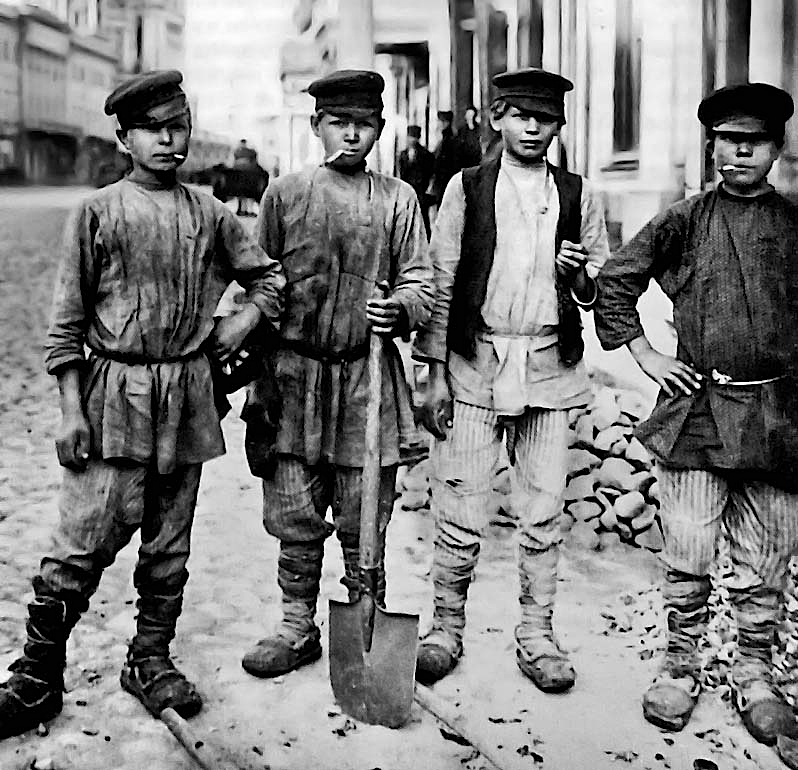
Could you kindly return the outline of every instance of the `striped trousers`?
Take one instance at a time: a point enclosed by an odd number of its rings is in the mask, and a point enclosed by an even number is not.
[[[513,510],[518,516],[520,545],[534,551],[544,551],[561,542],[560,521],[567,470],[568,436],[568,418],[565,410],[527,409],[521,417],[500,417],[494,410],[454,400],[453,428],[444,441],[434,441],[431,452],[431,472],[432,508],[435,516],[437,541],[445,547],[460,549],[477,545],[486,533],[489,523],[489,503],[492,493],[492,482],[500,463],[502,442],[508,430],[512,429],[517,485],[512,497]]]
[[[706,576],[716,553],[720,537],[725,533],[728,540],[733,569],[730,587],[741,589],[762,586],[776,590],[783,589],[789,561],[798,546],[798,494],[790,493],[763,482],[735,479],[733,472],[722,475],[704,470],[687,470],[668,468],[658,464],[656,471],[660,486],[661,516],[666,544],[661,557],[669,567],[696,576]]]

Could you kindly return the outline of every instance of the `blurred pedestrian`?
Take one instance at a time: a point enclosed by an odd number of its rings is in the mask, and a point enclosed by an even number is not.
[[[701,690],[700,646],[709,621],[710,569],[723,530],[728,538],[733,575],[728,585],[737,620],[737,652],[730,671],[735,704],[747,729],[758,740],[772,745],[779,734],[796,735],[795,719],[774,681],[771,655],[778,633],[790,558],[798,546],[798,403],[795,377],[798,372],[798,209],[775,191],[766,178],[784,143],[785,123],[794,112],[791,95],[771,85],[754,83],[725,87],[704,98],[697,111],[722,180],[717,188],[678,202],[654,218],[600,271],[596,326],[602,345],[609,350],[626,345],[643,371],[661,387],[652,416],[638,427],[638,436],[656,459],[665,543],[661,556],[666,567],[663,588],[668,644],[658,675],[643,697],[645,719],[668,730],[682,730],[689,720]],[[653,349],[642,328],[635,305],[653,278],[673,302],[678,345],[675,358]]]
[[[33,586],[35,595],[28,607],[27,636],[22,655],[10,667],[13,676],[0,687],[0,738],[18,734],[54,717],[62,708],[67,639],[96,590],[102,574],[138,529],[142,540],[133,579],[138,592],[136,629],[121,676],[121,684],[155,716],[169,706],[186,718],[201,710],[200,694],[170,659],[169,648],[182,607],[191,529],[203,462],[224,453],[219,409],[215,401],[210,356],[228,362],[262,318],[275,323],[282,307],[282,268],[251,240],[233,213],[211,197],[177,182],[177,170],[187,156],[192,118],[178,71],[157,71],[136,76],[119,86],[106,100],[105,113],[119,118],[118,138],[132,156],[131,175],[89,196],[75,211],[66,230],[46,347],[47,370],[58,378],[63,423],[55,446],[64,472],[59,505],[61,518]],[[236,278],[248,292],[239,312],[214,323],[214,313],[227,284]]]
[[[398,160],[399,177],[410,185],[415,191],[419,202],[427,236],[429,237],[430,231],[429,211],[430,203],[427,192],[434,171],[434,155],[420,143],[421,127],[417,125],[409,125],[407,129],[407,147],[400,152]]]
[[[464,125],[457,131],[458,163],[461,168],[465,168],[478,165],[481,161],[483,156],[482,150],[480,126],[478,119],[478,109],[470,104],[464,111]]]
[[[439,206],[442,200],[447,185],[452,176],[460,170],[458,145],[453,129],[453,112],[449,110],[442,110],[437,113],[440,133],[440,139],[434,152],[435,158],[433,177],[431,184],[431,191],[435,205]]]
[[[435,530],[433,567],[434,603],[432,626],[418,646],[417,679],[430,684],[452,672],[462,655],[467,595],[488,523],[489,500],[504,438],[516,469],[519,488],[514,493],[514,512],[518,513],[521,621],[515,628],[517,665],[538,688],[549,693],[570,689],[576,675],[552,628],[563,497],[568,466],[568,410],[590,402],[590,386],[584,364],[580,308],[589,309],[596,298],[593,276],[609,254],[602,204],[584,179],[546,163],[546,151],[565,121],[564,94],[574,86],[565,77],[538,69],[526,69],[495,76],[498,96],[491,106],[491,123],[503,135],[503,154],[453,176],[439,210],[431,245],[437,288],[432,319],[416,338],[415,356],[429,363],[429,380],[422,421],[436,439],[431,450],[431,483]]]
[[[382,606],[385,592],[384,541],[394,499],[395,478],[400,448],[416,432],[401,359],[391,338],[406,335],[428,319],[433,296],[433,276],[419,203],[413,189],[401,180],[368,170],[366,160],[383,128],[382,76],[372,71],[337,71],[312,83],[307,90],[316,102],[311,128],[322,144],[326,161],[321,167],[280,177],[266,191],[259,214],[258,235],[262,247],[283,263],[288,282],[287,302],[274,359],[274,378],[263,377],[250,388],[246,407],[248,455],[252,471],[263,478],[263,518],[266,531],[280,541],[277,581],[282,593],[282,620],[271,635],[259,641],[243,658],[244,669],[258,677],[274,677],[315,661],[321,654],[320,632],[315,617],[326,537],[335,532],[342,547],[346,586],[353,602],[361,590],[359,558],[360,505],[368,382],[367,361],[370,330],[385,336],[381,432],[381,473],[378,512],[379,562],[375,601]],[[389,288],[387,298],[378,287],[382,282]],[[325,519],[328,507],[332,508],[332,524]]]

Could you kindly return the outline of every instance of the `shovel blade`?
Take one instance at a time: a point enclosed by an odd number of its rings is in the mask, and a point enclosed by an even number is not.
[[[364,634],[363,613],[368,611],[369,603],[363,600],[353,603],[348,603],[331,600],[329,610],[329,655],[331,684],[336,700],[345,713],[363,722],[397,728],[405,724],[409,718],[414,695],[416,656],[419,619],[417,615],[389,612],[376,607],[370,649]]]

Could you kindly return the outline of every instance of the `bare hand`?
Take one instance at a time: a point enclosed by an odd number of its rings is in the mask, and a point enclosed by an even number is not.
[[[90,454],[91,438],[90,426],[83,411],[64,416],[56,443],[57,456],[60,465],[76,472],[82,472],[86,468]]]
[[[401,319],[401,305],[399,301],[391,297],[383,299],[368,299],[366,306],[366,317],[373,331],[377,334],[392,335],[398,332],[398,325]]]
[[[687,364],[673,357],[661,353],[649,347],[648,350],[637,352],[634,357],[641,369],[664,390],[667,395],[673,396],[675,392],[674,386],[686,395],[691,395],[701,389],[703,377]]]
[[[252,303],[244,304],[240,311],[217,320],[212,336],[212,350],[217,359],[224,364],[242,345],[247,336],[257,325],[261,316],[260,310]]]
[[[587,260],[587,249],[581,244],[563,240],[559,252],[556,256],[555,261],[555,266],[558,274],[570,282],[572,282],[584,267]]]
[[[441,364],[436,365],[430,364],[430,371],[427,389],[424,401],[420,410],[420,422],[437,440],[446,440],[448,430],[453,426],[453,400],[451,391]],[[433,370],[440,367],[437,373]]]

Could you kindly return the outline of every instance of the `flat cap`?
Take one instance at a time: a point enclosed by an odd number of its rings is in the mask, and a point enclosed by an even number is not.
[[[499,74],[493,77],[492,81],[497,90],[497,97],[520,109],[545,114],[564,122],[565,117],[564,102],[564,94],[573,89],[573,83],[560,75],[537,68],[525,68]]]
[[[368,70],[339,70],[314,81],[308,86],[307,92],[316,99],[316,109],[331,109],[379,111],[383,109],[382,93],[385,86],[384,79],[378,73]]]
[[[698,120],[708,128],[716,128],[731,119],[746,117],[758,119],[769,125],[782,126],[794,113],[794,103],[789,93],[775,86],[764,83],[744,83],[723,87],[713,92],[703,99],[698,108]],[[745,132],[745,123],[735,119],[735,130]]]
[[[439,110],[437,113],[437,117],[442,120],[452,121],[454,117],[453,111],[449,110]]]
[[[421,138],[421,127],[418,125],[411,125],[413,124],[407,126],[407,135],[417,138]]]
[[[107,115],[117,115],[120,125],[128,127],[153,125],[162,123],[189,112],[188,102],[185,93],[180,86],[183,77],[178,70],[156,70],[137,75],[127,80],[116,88],[105,100],[104,110]]]

